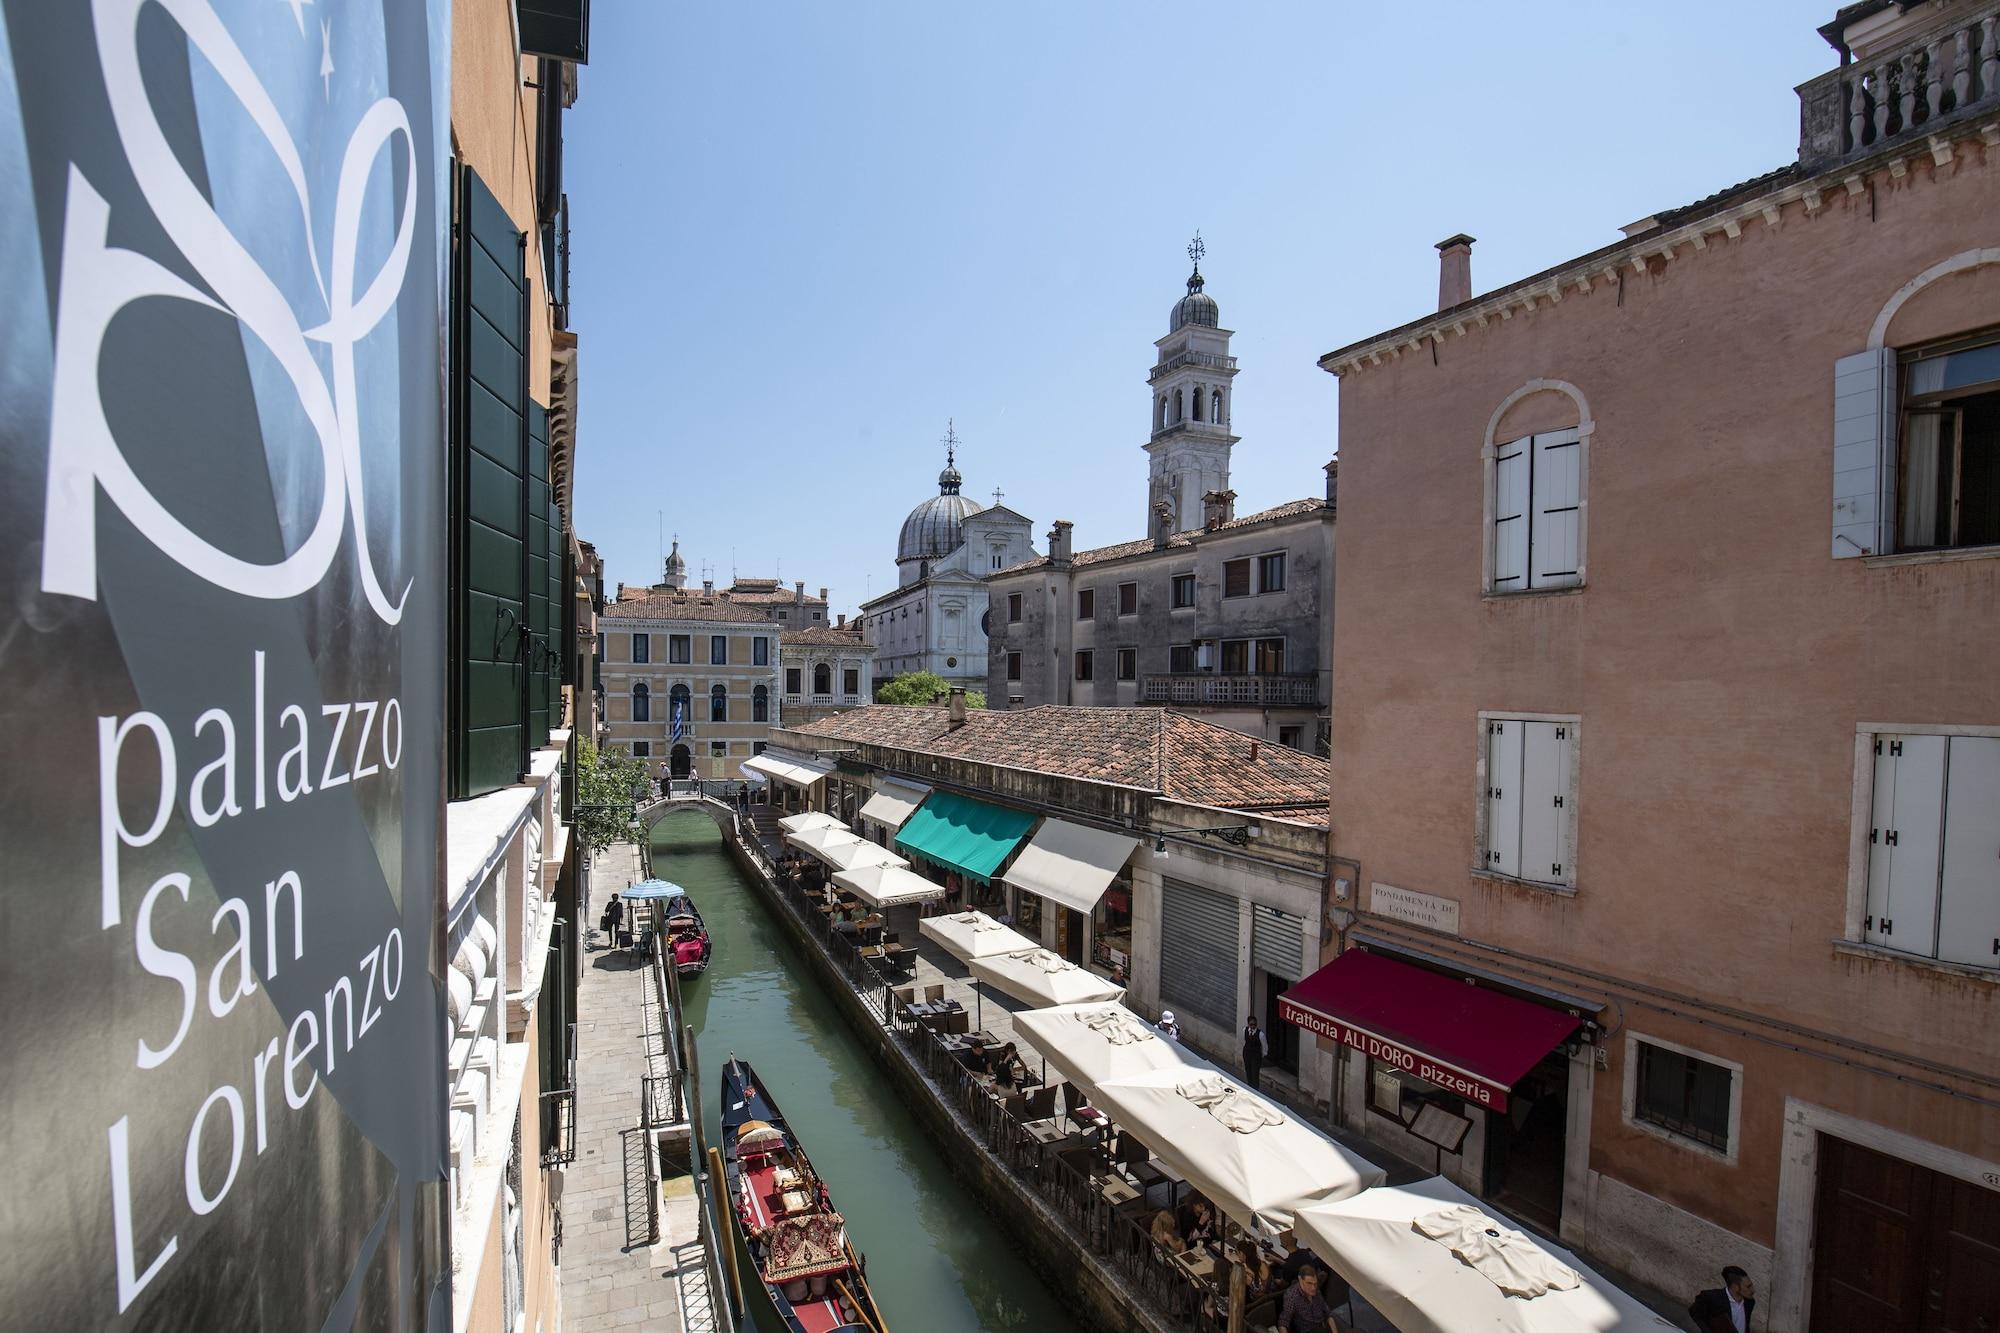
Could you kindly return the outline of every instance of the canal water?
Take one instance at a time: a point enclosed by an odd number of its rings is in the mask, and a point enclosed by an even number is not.
[[[713,951],[709,969],[682,989],[689,1022],[698,1035],[703,1111],[713,1141],[720,1071],[732,1052],[748,1060],[797,1132],[867,1258],[869,1280],[893,1333],[957,1333],[961,1330],[1034,1330],[1061,1333],[1079,1328],[994,1221],[952,1176],[933,1142],[897,1101],[867,1052],[833,1008],[831,996],[802,972],[767,908],[724,849],[720,833],[708,816],[690,812],[661,819],[652,835],[653,873],[690,889],[710,929]]]

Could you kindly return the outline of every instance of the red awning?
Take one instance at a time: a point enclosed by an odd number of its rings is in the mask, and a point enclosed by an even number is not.
[[[1577,1030],[1582,1021],[1573,1014],[1358,949],[1351,949],[1280,996],[1280,1015],[1289,1023],[1340,1042],[1493,1110],[1505,1110],[1508,1091],[1540,1060]]]

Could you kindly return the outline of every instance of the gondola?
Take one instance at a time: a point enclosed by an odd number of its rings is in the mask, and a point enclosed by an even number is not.
[[[848,1237],[845,1224],[793,1132],[750,1066],[733,1055],[723,1070],[721,1093],[721,1145],[732,1216],[751,1267],[742,1284],[746,1301],[757,1302],[759,1289],[781,1325],[794,1333],[834,1333],[838,1330],[887,1333],[867,1283],[863,1261]]]
[[[709,933],[691,897],[684,890],[680,896],[664,900],[661,905],[663,922],[662,941],[677,972],[684,976],[702,973],[708,966],[712,951]]]

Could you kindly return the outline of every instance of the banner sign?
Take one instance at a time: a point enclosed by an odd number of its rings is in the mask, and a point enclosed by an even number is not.
[[[1281,1020],[1362,1052],[1371,1058],[1487,1108],[1501,1112],[1507,1108],[1508,1089],[1412,1049],[1397,1044],[1350,1023],[1302,1006],[1283,994],[1278,999]]]
[[[0,293],[0,436],[8,542],[0,545],[8,761],[0,823],[5,1157],[13,1174],[0,1198],[0,1328],[449,1329],[444,1031],[438,952],[445,598],[441,337],[448,145],[449,0],[0,0]]]

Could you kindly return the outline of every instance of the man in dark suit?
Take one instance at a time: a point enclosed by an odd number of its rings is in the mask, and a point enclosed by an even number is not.
[[[1749,1333],[1755,1305],[1755,1285],[1746,1272],[1739,1267],[1729,1266],[1722,1269],[1723,1288],[1702,1290],[1689,1307],[1689,1313],[1699,1333]]]

